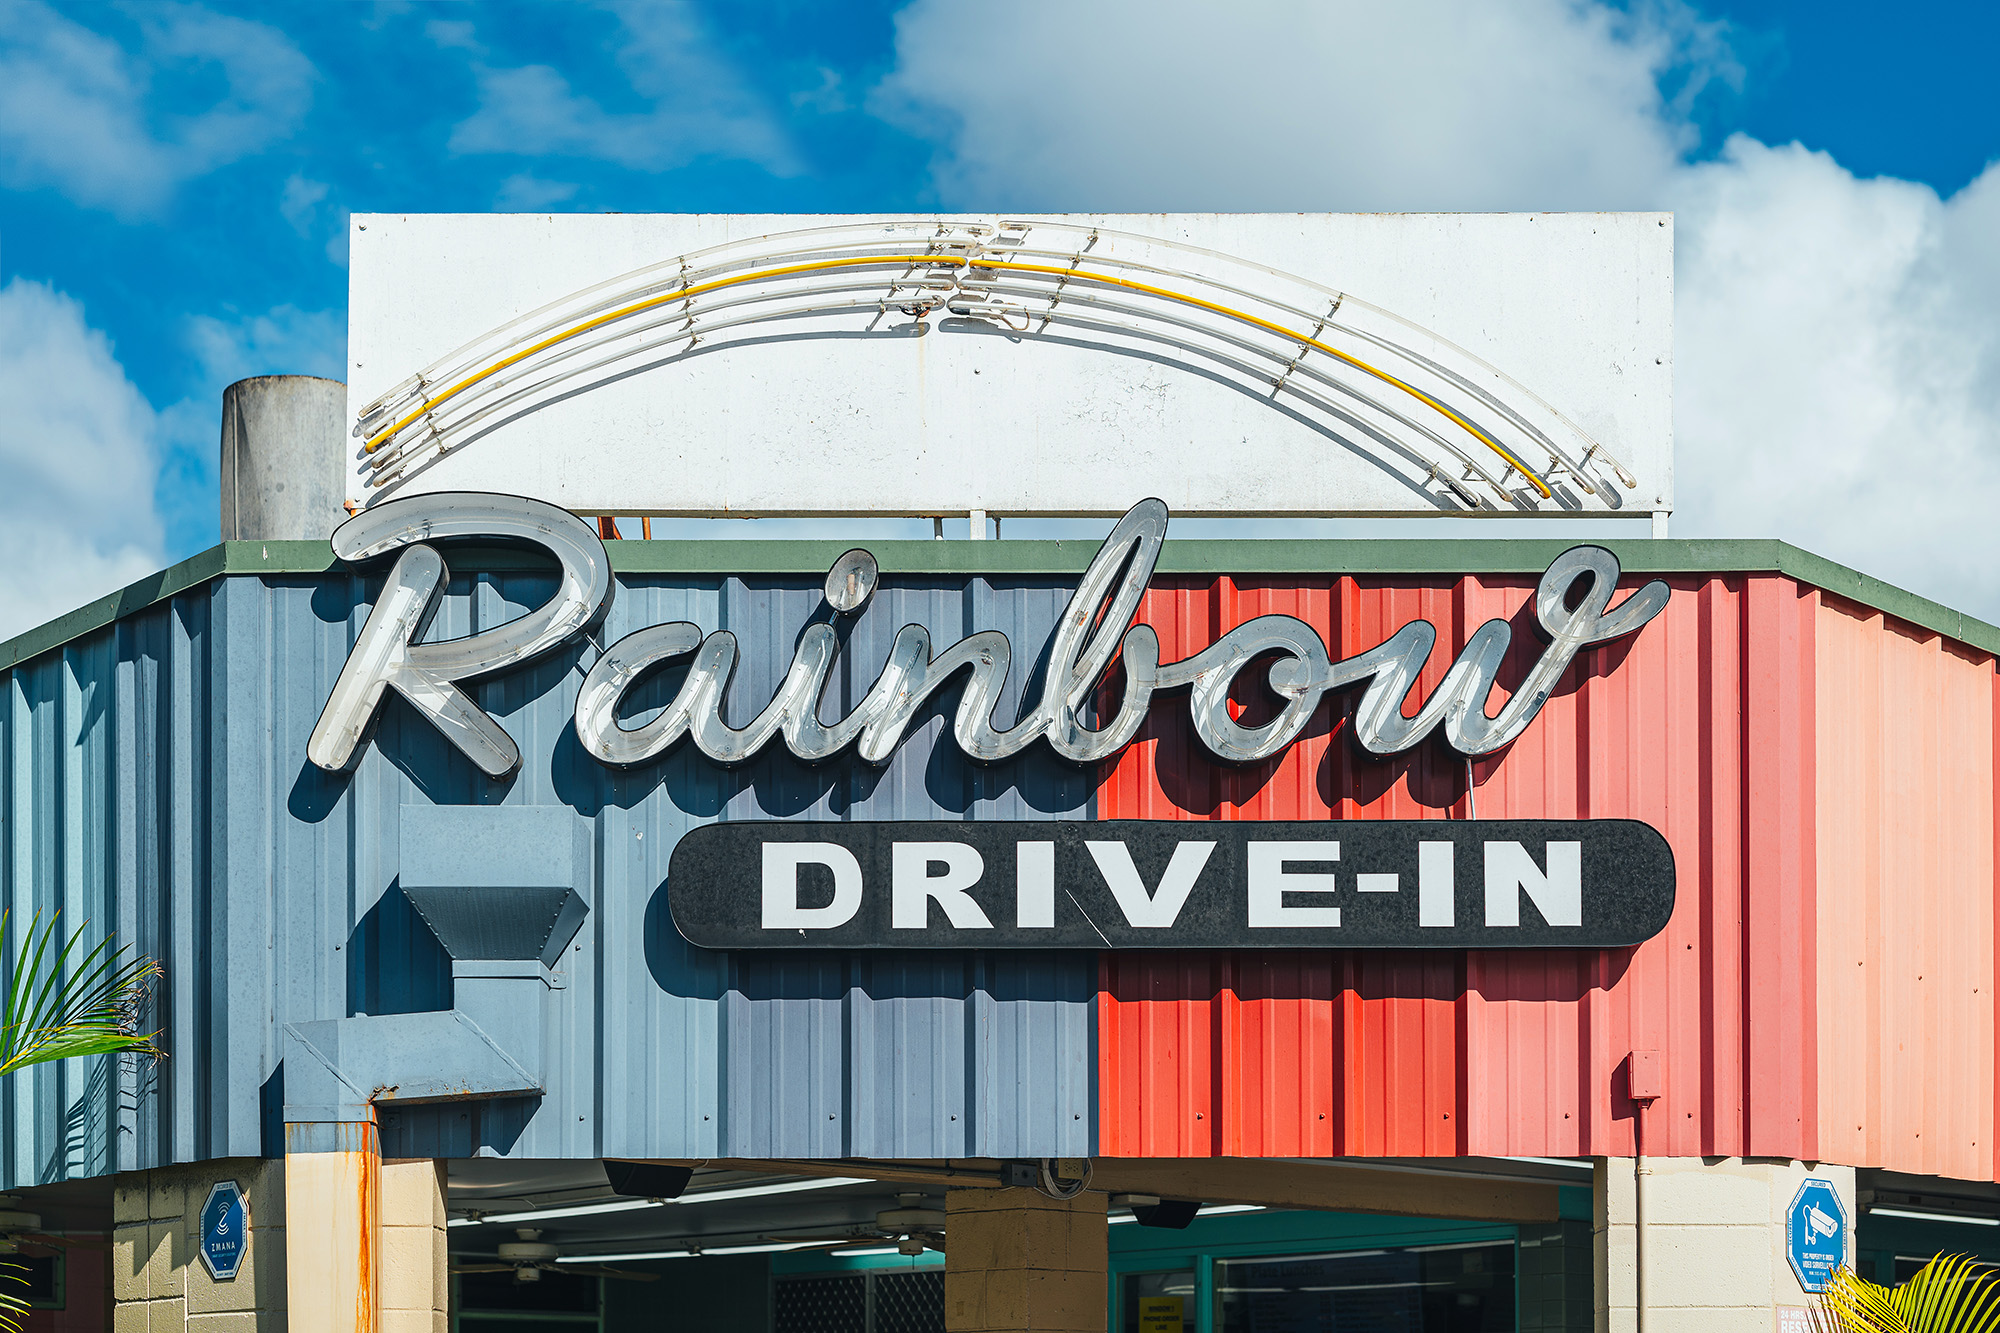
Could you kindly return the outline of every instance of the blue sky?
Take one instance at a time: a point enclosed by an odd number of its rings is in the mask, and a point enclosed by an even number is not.
[[[1675,531],[1784,536],[1992,617],[1990,494],[2000,483],[2000,200],[2000,101],[1990,93],[2000,7],[1970,4],[1882,6],[1766,0],[1616,6],[1568,0],[1346,4],[952,3],[82,5],[0,0],[0,465],[0,559],[30,574],[0,594],[3,634],[215,540],[217,395],[232,378],[270,372],[341,373],[348,212],[520,209],[650,211],[1673,208],[1682,215],[1678,368],[1683,509]]]

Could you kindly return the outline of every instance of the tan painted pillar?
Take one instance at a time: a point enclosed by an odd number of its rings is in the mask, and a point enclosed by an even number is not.
[[[376,1127],[370,1122],[287,1125],[286,1204],[296,1261],[288,1265],[289,1333],[448,1333],[449,1280],[446,1241],[445,1178],[442,1162],[430,1159],[381,1160]]]
[[[1597,1270],[1596,1333],[1632,1333],[1640,1327],[1640,1288],[1643,1283],[1644,1333],[1770,1333],[1786,1310],[1803,1311],[1815,1299],[1801,1288],[1787,1259],[1786,1222],[1792,1200],[1807,1177],[1826,1180],[1836,1188],[1848,1213],[1850,1252],[1856,1212],[1853,1168],[1768,1159],[1647,1158],[1638,1176],[1631,1158],[1598,1159],[1593,1193]]]
[[[287,1124],[286,1173],[289,1333],[376,1333],[379,1145],[374,1123],[356,1122]]]
[[[1089,1191],[1070,1201],[1057,1201],[1031,1189],[949,1189],[946,1206],[945,1329],[956,1333],[1103,1333],[1107,1316],[1106,1195]]]

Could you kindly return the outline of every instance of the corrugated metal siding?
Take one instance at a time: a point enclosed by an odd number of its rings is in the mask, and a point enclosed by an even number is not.
[[[510,783],[490,784],[397,702],[354,775],[331,778],[304,762],[304,741],[364,616],[372,584],[354,577],[222,578],[14,669],[0,711],[0,893],[17,918],[57,907],[116,931],[169,968],[153,1012],[173,1058],[148,1069],[89,1061],[28,1071],[1,1090],[6,1185],[262,1150],[279,1087],[283,1022],[449,1005],[449,963],[396,887],[400,810],[414,803],[563,805],[590,822],[598,863],[594,903],[549,1022],[550,1093],[537,1108],[398,1110],[383,1129],[391,1153],[587,1156],[1591,1154],[1631,1152],[1633,1124],[1618,1065],[1632,1048],[1663,1052],[1668,1090],[1647,1120],[1649,1153],[1792,1155],[1990,1177],[1995,1035],[1996,681],[1991,659],[1910,635],[1778,575],[1680,577],[1667,612],[1633,641],[1588,653],[1520,743],[1475,768],[1480,815],[1644,818],[1668,834],[1681,869],[1678,909],[1660,938],[1619,952],[723,955],[690,948],[669,926],[662,880],[674,841],[717,818],[1465,817],[1464,767],[1434,745],[1382,763],[1356,755],[1330,707],[1284,757],[1256,770],[1225,770],[1194,745],[1181,696],[1161,703],[1139,744],[1096,776],[1036,755],[986,770],[962,762],[935,708],[881,772],[844,760],[814,770],[774,754],[732,773],[684,751],[640,772],[613,773],[581,755],[567,724],[586,649],[477,688],[530,758]],[[1300,614],[1350,655],[1425,614],[1445,637],[1419,688],[1434,689],[1456,645],[1487,616],[1521,616],[1532,578],[1161,578],[1143,611],[1175,658],[1258,613]],[[828,712],[860,696],[901,623],[924,622],[941,644],[977,627],[1007,629],[1018,653],[1009,710],[1068,595],[1069,579],[896,579],[853,629]],[[798,629],[819,606],[816,580],[627,576],[604,636],[673,618],[737,630],[745,645],[730,717],[739,725],[770,695]],[[455,580],[438,631],[457,634],[511,617],[549,592],[543,576],[513,573]],[[1894,976],[1859,990],[1841,980],[1854,959]],[[1524,631],[1503,676],[1517,680],[1540,646]]]
[[[1633,1126],[1618,1067],[1633,1048],[1663,1051],[1669,1090],[1648,1121],[1649,1153],[1769,1152],[1804,1156],[1795,1080],[1812,1069],[1810,934],[1810,600],[1784,578],[1680,579],[1668,610],[1635,640],[1584,654],[1529,732],[1504,755],[1475,764],[1478,814],[1489,817],[1640,818],[1665,831],[1681,869],[1677,911],[1664,934],[1633,951],[1571,953],[1118,955],[1106,958],[1100,1016],[1103,1153],[1125,1155],[1630,1154]],[[1467,815],[1464,766],[1434,745],[1381,762],[1359,755],[1342,733],[1345,704],[1324,708],[1300,746],[1268,765],[1231,773],[1194,761],[1183,700],[1158,706],[1142,741],[1118,761],[1099,802],[1103,818],[1441,818]],[[1141,615],[1160,631],[1164,657],[1184,656],[1257,613],[1293,613],[1321,630],[1344,656],[1368,649],[1417,616],[1434,620],[1444,641],[1418,686],[1427,694],[1472,629],[1489,617],[1514,618],[1518,635],[1501,679],[1518,680],[1541,647],[1521,619],[1533,579],[1263,581],[1159,579]],[[1756,1037],[1786,1051],[1759,1063],[1747,1044]]]
[[[1993,1177],[1991,1106],[1994,1086],[1994,660],[1829,595],[1817,614],[1818,788],[1821,809],[1841,816],[1821,819],[1818,829],[1820,1147],[1833,1160],[1964,1178]]]
[[[4,717],[4,819],[5,901],[18,929],[35,914],[62,909],[66,931],[85,922],[162,961],[168,974],[145,1015],[177,1057],[153,1066],[104,1057],[33,1068],[8,1081],[5,1180],[9,1187],[198,1157],[256,1153],[260,1140],[259,1105],[269,1015],[267,903],[258,883],[231,877],[232,858],[268,824],[261,810],[243,829],[224,828],[224,801],[242,794],[252,775],[225,758],[237,720],[215,706],[231,687],[229,643],[240,631],[237,594],[221,586],[150,609],[7,673]],[[231,937],[250,941],[240,952],[225,947]]]
[[[547,1098],[525,1127],[460,1108],[396,1113],[385,1127],[385,1151],[493,1148],[529,1156],[965,1156],[1090,1148],[1092,959],[1078,955],[729,956],[691,948],[670,928],[663,887],[670,850],[689,827],[719,819],[1035,818],[1089,813],[1092,780],[1046,758],[982,772],[936,741],[946,718],[935,708],[880,773],[849,761],[812,769],[774,752],[732,772],[685,751],[647,768],[616,775],[582,754],[567,727],[580,672],[560,661],[483,686],[480,699],[546,767],[528,763],[503,800],[571,806],[594,821],[601,891],[587,930],[594,948],[572,947]],[[622,581],[604,641],[645,625],[679,619],[736,632],[742,648],[726,718],[745,725],[776,688],[799,630],[821,606],[818,580]],[[886,587],[852,629],[835,691],[842,710],[864,693],[901,624],[923,623],[941,646],[973,627],[1000,627],[1031,654],[1047,636],[1068,594],[1060,582],[969,582]],[[473,801],[483,781],[416,722],[402,735],[427,753],[413,770],[453,775],[432,799]],[[480,579],[477,625],[496,623],[546,595],[546,585],[512,576]],[[472,601],[454,605],[466,618],[441,624],[439,634],[472,631]],[[397,806],[413,798],[417,779],[399,774]],[[409,748],[384,741],[366,762]],[[1001,710],[1019,699],[1018,677]],[[1006,1105],[1006,1117],[977,1111]]]
[[[1091,813],[1094,779],[1044,757],[982,772],[939,745],[936,709],[882,773],[845,761],[814,770],[772,755],[733,773],[682,753],[648,769],[616,775],[581,754],[567,725],[586,649],[476,688],[529,758],[513,781],[488,783],[397,701],[385,708],[375,740],[351,777],[322,775],[304,761],[304,742],[368,607],[367,579],[220,579],[12,671],[0,720],[0,856],[6,901],[20,917],[59,906],[133,941],[168,967],[154,1010],[171,1058],[144,1070],[101,1061],[30,1070],[5,1088],[7,1185],[262,1150],[278,1087],[283,1022],[447,1007],[450,964],[396,887],[399,811],[412,802],[565,804],[593,823],[600,884],[549,1023],[550,1093],[524,1124],[520,1107],[397,1111],[386,1118],[385,1150],[415,1154],[495,1148],[528,1155],[1009,1155],[1089,1152],[1094,1138],[1090,1029],[1096,962],[1089,954],[738,958],[691,949],[669,927],[662,890],[668,854],[687,827],[722,818],[1047,818]],[[682,617],[744,636],[730,720],[744,722],[774,688],[798,630],[820,605],[816,580],[622,580],[607,634]],[[855,627],[837,689],[849,703],[866,687],[900,624],[919,620],[944,644],[972,627],[1005,627],[1023,654],[1009,702],[1068,596],[1065,580],[971,580],[886,588]],[[542,575],[504,574],[454,580],[434,632],[452,635],[510,618],[549,593]]]

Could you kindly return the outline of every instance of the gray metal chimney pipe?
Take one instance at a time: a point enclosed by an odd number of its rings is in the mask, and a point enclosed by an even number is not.
[[[227,386],[223,395],[221,438],[221,535],[224,540],[324,540],[345,517],[346,389],[341,382],[311,376],[273,375],[245,379]]]

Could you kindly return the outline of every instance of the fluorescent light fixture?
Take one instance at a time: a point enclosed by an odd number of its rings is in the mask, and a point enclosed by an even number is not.
[[[1209,1205],[1198,1210],[1196,1217],[1204,1217],[1264,1210],[1266,1206],[1258,1205]],[[1106,1219],[1108,1225],[1136,1223],[1136,1216],[1128,1214],[1121,1216],[1112,1216]]]
[[[658,1201],[647,1198],[622,1198],[610,1201],[546,1209],[485,1214],[480,1216],[452,1218],[446,1225],[453,1227],[485,1224],[551,1220],[559,1218],[619,1212],[655,1206]]]
[[[1951,1213],[1880,1207],[1872,1207],[1868,1210],[1871,1216],[1892,1217],[1911,1220],[1945,1222],[1992,1227],[2000,1225],[2000,1218],[1974,1216]]]
[[[814,1242],[798,1243],[777,1243],[708,1247],[695,1250],[682,1249],[657,1251],[558,1256],[553,1262],[560,1264],[568,1263],[591,1264],[627,1261],[678,1259],[722,1255],[782,1252],[813,1247]]]
[[[680,1204],[690,1204],[766,1196],[831,1188],[851,1185],[877,1183],[867,1178],[828,1177],[733,1189],[709,1190],[687,1194],[666,1202]]]
[[[453,1227],[488,1224],[535,1223],[561,1218],[619,1212],[672,1204],[692,1204],[777,1195],[874,1182],[864,1178],[829,1177],[731,1189],[710,1190],[687,1194],[673,1199],[617,1199],[593,1203],[452,1218],[447,1225]]]

